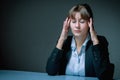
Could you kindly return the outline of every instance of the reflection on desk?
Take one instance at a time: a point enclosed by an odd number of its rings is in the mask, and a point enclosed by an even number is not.
[[[98,78],[91,77],[87,77],[73,76],[64,75],[60,76],[51,76],[47,75],[47,73],[32,72],[22,71],[8,70],[0,70],[0,80],[98,80]]]

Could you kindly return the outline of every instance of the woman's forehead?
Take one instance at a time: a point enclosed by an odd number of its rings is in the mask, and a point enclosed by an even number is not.
[[[70,16],[70,18],[74,19],[78,18],[82,18],[81,15],[81,13],[79,12],[73,12]]]

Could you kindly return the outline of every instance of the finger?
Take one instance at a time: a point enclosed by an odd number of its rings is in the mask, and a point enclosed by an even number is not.
[[[90,20],[91,24],[93,20],[92,19],[91,17]]]
[[[67,21],[68,17],[64,20]]]
[[[69,17],[67,17],[64,22],[64,25],[66,25],[68,18]]]
[[[68,29],[70,24],[70,20],[69,20],[65,22],[65,29]]]
[[[90,18],[89,22],[89,26],[91,29],[92,25],[92,18]]]
[[[89,26],[91,30],[94,30],[93,20],[94,19],[90,18]]]
[[[69,20],[68,16],[65,21],[67,22]]]
[[[68,29],[70,27],[70,23],[71,19],[69,17],[67,24]]]
[[[69,17],[67,17],[64,22],[64,25],[66,25],[69,19],[67,18]]]
[[[71,19],[69,17],[68,22],[69,25],[71,20]]]
[[[64,22],[64,26],[63,24],[64,29],[68,29],[70,21],[71,20],[67,17]]]

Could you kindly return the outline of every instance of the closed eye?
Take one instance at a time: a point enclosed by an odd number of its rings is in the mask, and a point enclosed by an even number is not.
[[[80,20],[80,23],[85,23],[85,20],[81,19],[83,20]]]
[[[76,20],[73,20],[70,22],[75,23],[76,23]]]

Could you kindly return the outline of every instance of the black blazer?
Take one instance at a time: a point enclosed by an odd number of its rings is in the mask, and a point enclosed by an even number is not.
[[[86,47],[85,62],[85,76],[90,77],[97,77],[101,80],[108,80],[108,79],[110,80],[109,76],[106,72],[110,64],[109,58],[108,47],[108,43],[106,39],[104,39],[106,38],[102,36],[98,36],[99,42],[99,44],[95,45],[94,46],[91,40],[89,40]],[[57,75],[57,74],[61,75],[65,75],[66,66],[71,56],[71,47],[70,47],[72,39],[72,36],[68,36],[68,37],[64,43],[63,48],[62,46],[62,50],[57,49],[59,48],[54,48],[54,49],[51,54],[49,58],[48,59],[46,67],[46,71],[48,74],[49,75]]]

